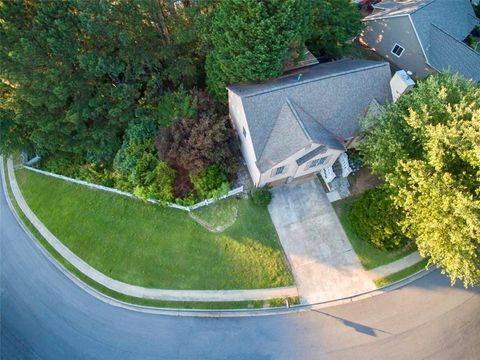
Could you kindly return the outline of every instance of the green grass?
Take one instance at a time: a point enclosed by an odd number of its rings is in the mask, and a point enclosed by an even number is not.
[[[265,288],[292,285],[293,279],[284,260],[273,225],[266,208],[254,206],[248,198],[239,201],[238,220],[223,233],[212,233],[193,221],[186,212],[150,204],[109,193],[94,190],[22,169],[16,171],[17,179],[26,201],[42,222],[72,251],[93,267],[112,278],[135,285],[153,288],[178,289],[236,289]]]
[[[86,276],[78,270],[57,252],[44,238],[22,212],[13,196],[9,182],[7,181],[6,189],[10,200],[16,212],[21,220],[37,240],[53,257],[57,262],[81,281],[92,288],[105,295],[120,301],[137,305],[165,308],[198,309],[208,309],[212,310],[219,309],[246,309],[265,308],[284,307],[286,298],[277,298],[268,300],[250,301],[224,302],[195,302],[155,300],[138,298],[122,294],[109,289],[98,283]],[[300,302],[298,297],[292,297],[287,299],[290,305],[298,305]],[[4,172],[7,174],[6,162],[4,162]]]
[[[370,243],[358,237],[351,225],[348,218],[348,212],[351,205],[355,198],[349,198],[333,203],[334,208],[339,218],[344,230],[348,237],[363,267],[368,270],[387,264],[406,256],[417,250],[414,244],[410,244],[406,247],[393,251],[384,251],[377,248]]]
[[[422,270],[426,268],[429,259],[425,259],[413,265],[395,273],[389,275],[385,277],[379,278],[374,281],[377,287],[379,288],[390,284],[405,278]]]
[[[234,224],[237,218],[239,206],[242,200],[234,198],[227,198],[229,199],[222,200],[210,205],[198,209],[191,212],[190,215],[195,221],[209,230],[215,232],[220,232]]]

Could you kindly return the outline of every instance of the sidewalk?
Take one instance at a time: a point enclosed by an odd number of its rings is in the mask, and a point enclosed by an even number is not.
[[[384,277],[400,271],[406,268],[416,264],[424,259],[424,258],[420,256],[418,252],[415,252],[391,263],[372,269],[368,271],[373,280],[374,279]]]
[[[14,197],[21,210],[33,225],[51,246],[77,269],[86,276],[107,288],[122,294],[139,298],[172,301],[189,301],[214,302],[264,300],[299,296],[296,286],[265,289],[227,290],[181,290],[159,289],[146,288],[128,284],[115,280],[98,271],[89,265],[71,251],[53,235],[37,217],[29,207],[22,195],[15,177],[13,163],[12,159],[7,159],[7,170],[8,180],[3,177],[5,181],[9,181],[12,191]],[[3,157],[0,157],[0,163],[1,169],[3,176]]]

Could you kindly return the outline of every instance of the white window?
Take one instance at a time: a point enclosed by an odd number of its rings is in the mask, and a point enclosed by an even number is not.
[[[281,175],[285,170],[285,166],[281,166],[273,170],[273,176]]]
[[[398,44],[396,43],[393,48],[392,47],[391,53],[398,57],[400,57],[404,51],[404,48]]]
[[[311,161],[308,167],[308,168],[312,168],[317,167],[323,164],[324,164],[327,159],[327,157],[321,157],[323,158],[316,159]]]

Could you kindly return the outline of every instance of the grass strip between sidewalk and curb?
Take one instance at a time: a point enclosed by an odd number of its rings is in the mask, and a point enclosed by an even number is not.
[[[136,305],[162,308],[185,309],[225,310],[230,309],[249,309],[268,308],[285,307],[287,299],[281,298],[266,300],[227,302],[198,302],[176,301],[168,301],[138,298],[122,294],[111,290],[105,287],[86,276],[77,269],[58,253],[37,230],[24,214],[18,205],[13,195],[7,175],[7,166],[4,158],[3,169],[6,179],[5,183],[7,195],[17,215],[31,234],[40,244],[58,263],[61,266],[83,283],[95,290],[110,298],[123,302]],[[294,305],[299,304],[299,297],[288,298],[289,305]]]
[[[376,284],[377,288],[381,288],[396,282],[416,273],[425,269],[428,263],[428,259],[425,259],[417,263],[408,267],[384,277],[379,278],[374,280],[375,285]]]

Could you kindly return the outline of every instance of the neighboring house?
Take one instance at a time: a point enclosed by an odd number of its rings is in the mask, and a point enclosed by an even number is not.
[[[364,18],[366,28],[360,36],[360,40],[379,54],[400,68],[410,71],[418,78],[422,78],[429,73],[448,69],[452,72],[458,73],[469,79],[480,81],[480,54],[462,42],[480,21],[475,15],[470,0],[384,0],[374,6],[373,12]]]
[[[274,185],[288,182],[293,179],[323,171],[324,178],[333,176],[331,167],[338,159],[348,170],[345,153],[347,147],[353,146],[360,129],[358,119],[370,111],[376,111],[380,105],[392,100],[390,85],[391,71],[388,63],[364,60],[342,60],[298,69],[292,73],[273,80],[260,83],[228,86],[229,107],[231,119],[241,141],[241,150],[255,186]]]

